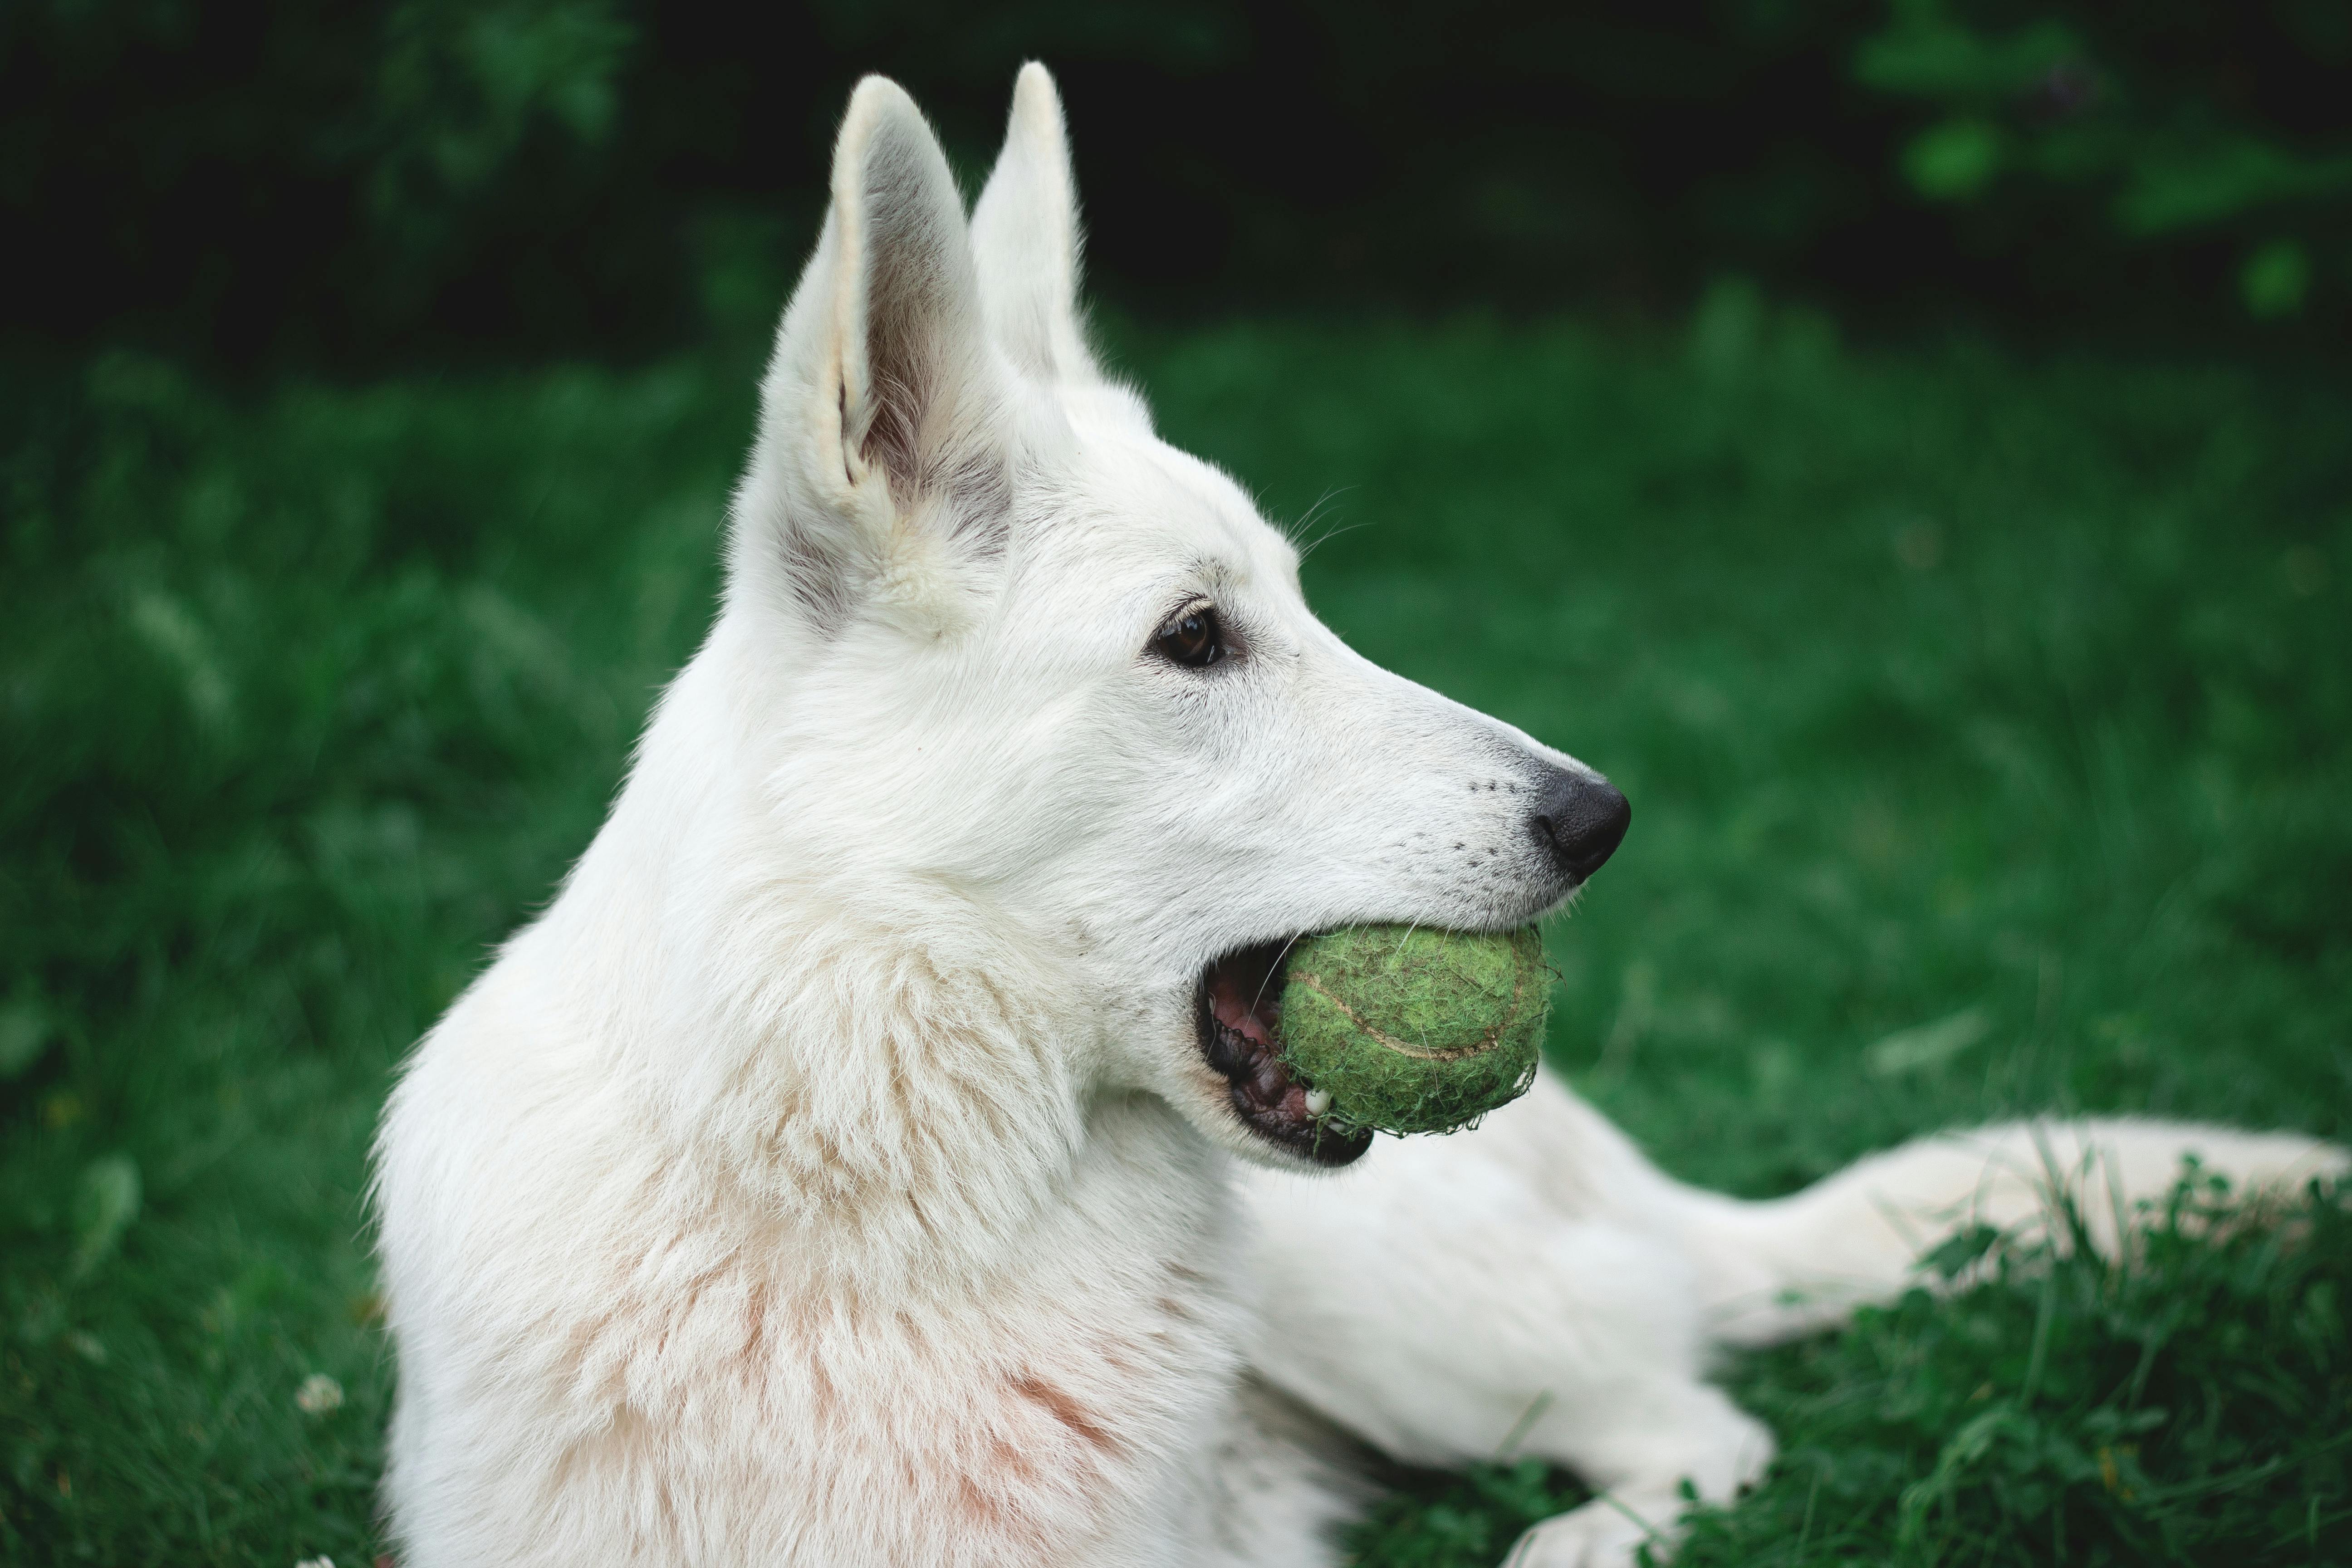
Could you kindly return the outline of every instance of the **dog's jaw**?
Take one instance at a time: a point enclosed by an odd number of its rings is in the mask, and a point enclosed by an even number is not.
[[[1354,1163],[1370,1148],[1371,1131],[1332,1123],[1309,1090],[1294,1079],[1282,1060],[1279,1033],[1283,960],[1291,944],[1288,941],[1252,945],[1219,958],[1203,970],[1194,1013],[1202,1058],[1226,1081],[1229,1110],[1255,1137],[1293,1157],[1321,1168],[1336,1168]]]

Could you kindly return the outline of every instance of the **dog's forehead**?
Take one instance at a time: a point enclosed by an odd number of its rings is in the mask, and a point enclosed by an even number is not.
[[[1166,593],[1172,587],[1280,592],[1296,586],[1297,556],[1287,540],[1263,519],[1246,492],[1222,469],[1146,435],[1121,440],[1090,442],[1077,469],[1058,477],[1050,492],[1061,515],[1042,520],[1062,545],[1081,559],[1093,591]]]

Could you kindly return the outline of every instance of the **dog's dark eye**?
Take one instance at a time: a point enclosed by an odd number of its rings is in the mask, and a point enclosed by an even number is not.
[[[1173,663],[1191,668],[1206,668],[1218,662],[1227,651],[1217,613],[1213,605],[1199,604],[1186,607],[1163,626],[1154,636],[1150,650]]]

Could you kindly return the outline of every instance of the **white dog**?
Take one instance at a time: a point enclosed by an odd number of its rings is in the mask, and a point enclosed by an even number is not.
[[[1506,929],[1562,906],[1624,832],[1624,800],[1583,764],[1356,657],[1307,612],[1292,549],[1225,475],[1159,442],[1141,400],[1096,368],[1076,314],[1077,226],[1059,102],[1038,66],[1020,75],[1005,152],[969,223],[940,148],[909,98],[879,78],[857,88],[839,137],[825,226],[776,340],[756,445],[734,502],[724,609],[658,707],[623,795],[560,894],[424,1041],[387,1109],[377,1152],[382,1251],[400,1368],[386,1500],[407,1564],[1310,1564],[1334,1562],[1331,1531],[1360,1500],[1339,1430],[1396,1458],[1443,1465],[1491,1455],[1508,1433],[1609,1494],[1523,1540],[1524,1563],[1620,1563],[1696,1496],[1723,1500],[1760,1472],[1772,1439],[1700,1377],[1710,1342],[1752,1342],[1827,1322],[1855,1299],[1901,1289],[1915,1252],[1958,1219],[2030,1217],[2042,1170],[2096,1148],[2122,1193],[2161,1190],[2186,1150],[2255,1185],[2342,1167],[2341,1153],[2305,1139],[2138,1122],[2015,1128],[1913,1144],[1778,1203],[1743,1204],[1678,1186],[1550,1079],[1471,1136],[1386,1143],[1344,1174],[1364,1142],[1316,1142],[1261,996],[1284,942],[1360,920]]]

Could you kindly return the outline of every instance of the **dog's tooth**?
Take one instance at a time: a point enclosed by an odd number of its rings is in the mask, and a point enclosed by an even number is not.
[[[1305,1096],[1306,1109],[1310,1115],[1319,1118],[1328,1112],[1332,1105],[1332,1097],[1328,1092],[1319,1089],[1308,1089]]]

